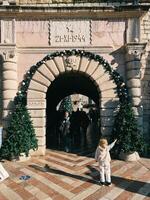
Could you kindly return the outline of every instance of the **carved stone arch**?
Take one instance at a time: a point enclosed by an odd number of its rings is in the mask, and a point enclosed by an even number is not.
[[[27,99],[33,98],[41,98],[47,90],[51,83],[59,74],[64,73],[70,71],[75,71],[84,73],[95,82],[98,88],[101,93],[101,98],[105,98],[108,97],[112,98],[117,97],[116,90],[115,92],[116,86],[116,84],[112,81],[110,76],[106,71],[101,64],[93,59],[77,56],[72,56],[64,57],[58,56],[54,58],[45,62],[38,68],[33,76],[29,86],[27,95]],[[37,95],[32,95],[32,91]]]
[[[23,80],[21,88],[16,99],[18,101],[22,101],[25,97],[27,101],[27,106],[31,115],[37,138],[38,138],[39,144],[38,142],[39,148],[37,154],[44,154],[45,152],[46,136],[45,138],[46,130],[45,132],[46,118],[45,114],[46,104],[46,94],[48,89],[53,81],[60,75],[71,71],[75,73],[81,73],[85,74],[88,78],[92,80],[100,94],[99,101],[101,102],[100,107],[101,128],[101,132],[104,136],[110,134],[113,126],[114,116],[115,110],[117,106],[121,100],[123,93],[126,90],[125,85],[120,76],[117,72],[113,70],[107,62],[101,56],[92,54],[93,53],[77,50],[67,50],[63,52],[57,52],[46,56],[43,60],[39,62],[35,65],[30,68],[26,75],[26,78]],[[128,96],[124,96],[125,99]]]

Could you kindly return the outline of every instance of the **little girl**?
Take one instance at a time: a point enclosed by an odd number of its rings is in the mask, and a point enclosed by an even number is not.
[[[106,185],[110,186],[111,184],[111,176],[110,163],[111,159],[110,154],[109,152],[112,147],[113,149],[113,147],[115,144],[117,140],[116,139],[113,143],[112,142],[109,146],[107,140],[105,139],[100,139],[99,144],[96,150],[95,157],[96,160],[99,164],[100,178],[100,182],[102,186],[106,183]],[[106,176],[106,182],[105,180],[105,175]]]

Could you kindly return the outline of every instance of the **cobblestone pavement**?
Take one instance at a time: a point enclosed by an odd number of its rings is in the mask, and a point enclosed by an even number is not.
[[[69,200],[67,199],[76,200],[114,200],[112,199],[121,200],[146,200],[150,199],[150,173],[149,169],[150,165],[150,159],[141,159],[140,162],[126,162],[117,160],[113,160],[111,165],[112,167],[112,183],[113,183],[111,187],[105,186],[104,187],[100,186],[98,182],[99,176],[97,164],[90,154],[84,156],[51,150],[47,150],[46,156],[42,157],[35,157],[25,162],[10,162],[8,161],[2,164],[9,173],[10,177],[4,181],[0,185],[0,200]],[[24,176],[28,175],[29,180],[21,180],[20,177]]]

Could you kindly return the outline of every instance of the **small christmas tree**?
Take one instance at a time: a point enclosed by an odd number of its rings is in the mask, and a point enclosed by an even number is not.
[[[0,159],[5,159],[18,158],[23,152],[27,157],[29,154],[29,150],[31,149],[36,150],[38,146],[37,144],[37,140],[36,138],[34,129],[32,123],[31,118],[27,109],[26,106],[22,105],[18,104],[20,105],[16,105],[16,107],[12,114],[10,124],[10,126],[6,129],[7,135],[4,141],[0,150]]]
[[[131,104],[127,103],[121,105],[118,113],[115,119],[113,132],[112,135],[113,139],[117,137],[118,141],[114,149],[117,155],[121,152],[128,153],[134,152],[136,151],[140,153],[142,153],[145,147],[144,142],[143,136],[139,130],[138,129],[136,120],[132,109]]]
[[[69,96],[68,96],[64,98],[61,103],[59,109],[61,111],[69,111],[67,112],[72,113],[73,108],[72,105],[71,97]]]

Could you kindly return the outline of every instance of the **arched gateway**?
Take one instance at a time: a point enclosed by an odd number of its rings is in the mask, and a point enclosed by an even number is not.
[[[55,81],[59,79],[59,77],[65,77],[69,76],[65,80],[65,84],[71,86],[71,90],[65,90],[65,87],[63,85],[63,80],[59,85],[59,90],[51,90],[53,91],[50,95],[51,97],[56,96],[61,99],[64,95],[73,93],[73,90],[77,89],[79,92],[87,94],[93,98],[99,104],[100,112],[100,121],[101,131],[100,129],[102,135],[110,135],[113,125],[115,111],[119,102],[124,101],[128,98],[126,87],[122,79],[118,73],[110,67],[110,65],[100,56],[92,53],[79,50],[68,50],[60,52],[56,52],[46,56],[46,57],[35,65],[34,64],[26,74],[25,78],[22,82],[20,89],[15,98],[16,103],[20,102],[24,102],[26,103],[32,118],[35,130],[36,135],[38,139],[38,145],[39,147],[37,153],[38,155],[42,155],[45,153],[46,145],[46,106],[47,108],[46,101],[47,91],[49,90]],[[83,78],[85,80],[85,84],[83,87],[82,83]],[[67,79],[69,82],[69,78],[72,80],[67,84]],[[59,91],[60,91],[62,95],[58,95]],[[81,84],[81,90],[79,89]],[[64,90],[63,94],[62,90]]]

